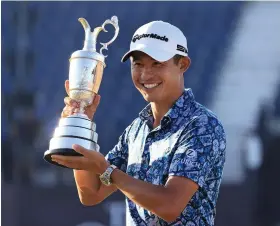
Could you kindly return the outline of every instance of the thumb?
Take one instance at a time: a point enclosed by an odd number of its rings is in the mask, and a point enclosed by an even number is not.
[[[88,150],[85,148],[77,144],[73,144],[72,147],[76,152],[81,154],[86,157],[87,156],[89,155],[89,150]]]

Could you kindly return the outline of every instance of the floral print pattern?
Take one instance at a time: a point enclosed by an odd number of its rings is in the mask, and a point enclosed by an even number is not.
[[[127,226],[133,225],[146,226],[165,226],[169,225],[184,226],[210,226],[214,225],[214,221],[216,213],[216,206],[225,160],[226,139],[224,130],[222,124],[212,112],[194,100],[194,96],[191,89],[185,89],[185,91],[163,118],[158,128],[152,129],[153,119],[150,103],[139,114],[139,115],[125,131],[120,137],[118,144],[110,151],[106,157],[109,162],[115,165],[124,172],[133,177],[157,185],[164,185],[170,175],[175,176],[185,177],[192,180],[199,185],[199,189],[193,196],[180,215],[174,222],[167,222],[136,204],[130,200],[126,198],[127,208]]]

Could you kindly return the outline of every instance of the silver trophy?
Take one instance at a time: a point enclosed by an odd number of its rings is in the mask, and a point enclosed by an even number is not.
[[[70,60],[69,75],[69,97],[80,103],[80,108],[78,112],[65,118],[61,118],[52,138],[49,143],[49,149],[44,154],[44,159],[49,163],[63,167],[65,167],[51,160],[51,155],[79,156],[81,155],[72,149],[72,144],[77,144],[82,146],[85,148],[99,151],[99,145],[97,144],[98,136],[96,132],[96,124],[84,114],[85,107],[91,104],[95,96],[98,92],[102,79],[103,71],[106,66],[105,61],[106,56],[102,53],[103,49],[108,50],[108,46],[117,38],[119,32],[118,19],[115,15],[110,20],[106,20],[101,27],[96,27],[92,32],[90,26],[84,18],[79,18],[80,21],[85,31],[85,37],[84,46],[82,50],[75,51],[71,56]],[[101,31],[108,32],[104,27],[108,24],[114,25],[115,31],[114,37],[108,43],[100,43],[102,46],[99,53],[96,50],[97,37]]]

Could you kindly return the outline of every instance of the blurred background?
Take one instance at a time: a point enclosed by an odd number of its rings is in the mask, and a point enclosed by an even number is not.
[[[227,135],[227,159],[217,207],[216,226],[280,226],[280,163],[280,2],[78,2],[1,2],[2,11],[1,94],[1,178],[2,226],[125,226],[125,207],[123,195],[118,192],[96,207],[83,207],[79,201],[71,170],[58,168],[43,161],[43,153],[48,149],[49,141],[57,124],[64,105],[63,99],[66,95],[64,88],[64,82],[68,77],[70,54],[83,47],[84,31],[77,18],[85,17],[93,28],[99,26],[113,15],[117,15],[119,19],[120,31],[118,38],[109,48],[106,68],[100,89],[101,103],[95,117],[101,152],[105,154],[115,145],[120,135],[138,114],[146,104],[131,82],[129,62],[123,64],[119,60],[128,49],[132,35],[138,27],[153,20],[164,20],[180,28],[187,37],[192,65],[185,75],[186,79],[186,87],[191,87],[197,100],[215,112],[223,122]],[[108,25],[109,34],[101,33],[97,41],[104,42],[111,38],[114,30],[112,26]]]

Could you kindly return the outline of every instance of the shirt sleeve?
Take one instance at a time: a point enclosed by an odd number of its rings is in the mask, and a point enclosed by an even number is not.
[[[203,187],[207,178],[213,167],[217,167],[219,172],[221,173],[224,165],[225,157],[225,152],[226,142],[224,130],[222,126],[218,120],[212,116],[202,115],[193,120],[182,133],[178,141],[171,163],[169,170],[169,175],[185,177],[192,180],[196,183],[201,187]]]
[[[126,172],[128,159],[128,133],[131,126],[129,126],[123,133],[119,138],[118,142],[114,147],[113,149],[108,152],[108,153],[105,157],[107,161],[111,164],[116,166],[116,167],[124,172]]]

